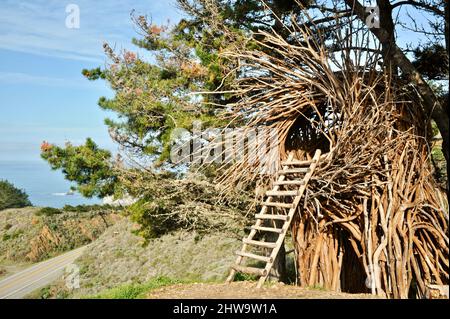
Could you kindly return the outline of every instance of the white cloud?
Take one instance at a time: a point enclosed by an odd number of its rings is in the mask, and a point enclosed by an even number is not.
[[[149,14],[157,24],[163,22],[169,18],[175,22],[180,18],[173,2],[159,1],[113,0],[103,1],[81,0],[64,1],[52,0],[2,0],[0,7],[0,49],[4,49],[35,54],[69,59],[99,62],[104,62],[102,44],[105,40],[118,48],[125,47],[131,47],[131,37],[136,35],[130,16],[131,9],[136,9],[137,13]],[[67,29],[65,23],[67,15],[64,8],[72,2],[80,7],[80,29]]]
[[[56,87],[84,88],[89,89],[93,89],[104,88],[104,83],[94,82],[88,81],[84,79],[76,79],[62,78],[42,76],[23,73],[17,72],[0,72],[0,84],[29,84],[45,86]],[[95,84],[99,83],[99,85]]]

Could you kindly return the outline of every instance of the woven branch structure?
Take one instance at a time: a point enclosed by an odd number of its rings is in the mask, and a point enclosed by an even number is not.
[[[292,238],[295,248],[298,284],[302,286],[320,286],[337,291],[366,292],[389,298],[423,297],[429,284],[448,284],[449,274],[448,202],[446,196],[433,179],[429,156],[429,121],[422,116],[420,99],[411,86],[379,66],[377,53],[347,50],[342,50],[337,58],[325,45],[326,41],[321,34],[293,23],[290,27],[292,38],[287,41],[275,32],[258,32],[253,39],[260,49],[250,49],[240,46],[223,53],[224,57],[236,61],[236,79],[233,93],[240,99],[229,107],[227,114],[231,124],[251,131],[262,126],[276,130],[278,152],[269,154],[270,162],[286,160],[289,152],[294,152],[297,160],[309,159],[317,148],[327,155],[320,162],[308,186],[307,193],[292,225]],[[231,186],[256,183],[270,188],[275,176],[260,173],[257,155],[260,144],[253,144],[244,160],[225,166],[219,182]],[[346,39],[349,48],[367,40],[351,37]]]

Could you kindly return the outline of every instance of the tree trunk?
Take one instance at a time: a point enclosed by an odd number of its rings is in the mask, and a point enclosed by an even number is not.
[[[447,54],[450,55],[450,26],[449,28],[450,23],[449,21],[450,17],[449,10],[449,6],[448,1],[445,1],[445,39]]]
[[[382,53],[384,64],[389,73],[397,74],[397,66],[395,61],[393,57],[394,52],[393,51],[392,45],[395,44],[395,35],[394,33],[395,29],[394,24],[392,18],[392,7],[389,1],[383,0],[377,0],[377,4],[379,9],[379,21],[380,23],[386,31],[386,38],[381,41],[382,49]]]

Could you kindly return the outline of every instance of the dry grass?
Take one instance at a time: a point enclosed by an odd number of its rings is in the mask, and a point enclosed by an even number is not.
[[[127,285],[135,285],[144,284],[160,276],[186,281],[221,281],[226,277],[229,265],[234,258],[234,252],[239,246],[239,240],[232,238],[228,238],[218,234],[208,234],[201,237],[194,232],[190,233],[181,231],[150,240],[147,246],[143,246],[144,240],[140,237],[131,233],[139,227],[127,220],[122,220],[104,232],[75,263],[80,267],[80,288],[71,292],[65,291],[64,285],[61,280],[45,290],[50,298],[59,296],[77,298],[95,295],[105,290]]]
[[[32,207],[17,209],[11,209],[0,211],[0,263],[10,264],[12,263],[37,262],[46,259],[55,255],[89,243],[94,240],[108,227],[115,223],[120,217],[115,214],[105,214],[104,218],[93,212],[82,213],[68,212],[64,212],[60,214],[51,216],[35,216],[40,208]]]

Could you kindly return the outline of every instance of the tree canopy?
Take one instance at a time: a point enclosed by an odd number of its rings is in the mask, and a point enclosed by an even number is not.
[[[5,180],[0,180],[0,210],[11,208],[20,208],[32,205],[28,198],[28,196],[24,191],[17,188],[11,183]]]
[[[314,32],[321,32],[324,37],[332,33],[327,31],[338,28],[342,29],[343,38],[327,38],[327,46],[338,54],[344,54],[341,44],[362,32],[371,34],[375,40],[352,50],[381,51],[380,65],[409,80],[424,102],[424,118],[433,117],[444,139],[444,154],[448,161],[448,108],[443,103],[446,92],[433,90],[433,82],[437,80],[448,80],[449,31],[448,22],[448,2],[443,0],[390,1],[376,0],[378,26],[372,27],[366,23],[371,13],[361,1],[347,0],[342,2],[279,0],[262,1],[256,0],[178,0],[177,5],[187,16],[175,25],[154,25],[147,16],[132,12],[131,17],[137,27],[139,35],[131,41],[138,47],[147,50],[153,58],[147,60],[130,51],[115,52],[107,43],[103,44],[109,63],[104,67],[81,71],[87,79],[106,81],[116,94],[112,98],[100,97],[98,104],[102,109],[113,111],[119,120],[105,119],[111,138],[120,146],[121,154],[135,164],[147,158],[153,164],[152,168],[133,165],[133,175],[136,169],[143,174],[153,174],[154,170],[173,167],[169,160],[172,133],[178,128],[191,129],[194,121],[201,121],[203,127],[223,127],[229,124],[217,115],[228,110],[228,106],[236,101],[236,96],[227,92],[230,86],[240,75],[239,65],[233,60],[226,57],[221,53],[233,47],[249,47],[257,45],[251,40],[251,33],[258,30],[270,32],[274,30],[289,42],[294,36],[284,25],[296,24],[303,28],[313,27]],[[61,169],[68,180],[76,182],[78,191],[87,196],[104,196],[129,192],[139,197],[139,190],[130,190],[134,186],[123,182],[127,177],[127,168],[113,159],[111,153],[98,147],[92,140],[88,139],[85,145],[75,146],[69,143],[63,147],[47,144],[43,145],[42,156],[55,169]],[[405,29],[427,38],[426,42],[410,44],[400,48],[398,39]],[[413,18],[413,14],[423,14],[428,20],[421,24]],[[277,55],[276,48],[260,48]],[[208,94],[215,91],[223,93]]]

